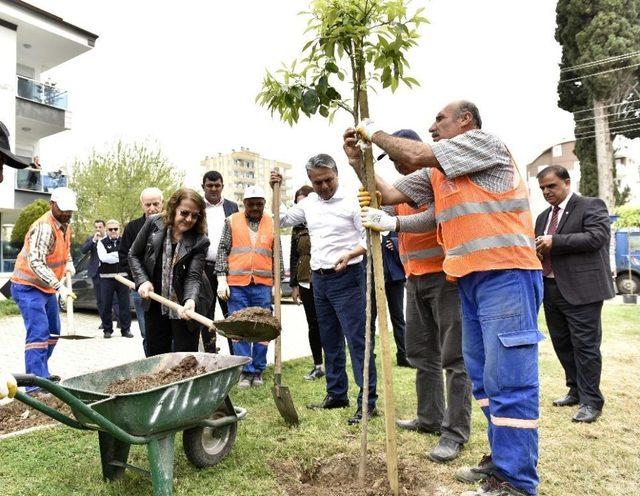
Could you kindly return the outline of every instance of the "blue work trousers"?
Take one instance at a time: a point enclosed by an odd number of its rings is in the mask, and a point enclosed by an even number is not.
[[[11,293],[21,312],[26,328],[25,353],[25,369],[27,374],[34,374],[40,377],[49,378],[48,361],[59,338],[61,330],[58,302],[55,293],[46,293],[33,286],[12,283]],[[29,390],[38,388],[26,388]]]
[[[363,262],[347,266],[343,271],[326,274],[322,274],[316,271],[312,272],[312,284],[322,347],[325,353],[326,386],[327,394],[338,400],[348,399],[348,379],[346,371],[345,336],[349,350],[355,382],[360,388],[358,399],[358,408],[362,403],[363,370],[365,351],[365,328],[366,282]],[[376,371],[374,349],[374,341],[372,338],[369,377],[369,388],[368,407],[371,411],[375,406],[377,398],[376,385]]]
[[[473,394],[488,419],[488,436],[493,461],[497,468],[497,474],[515,487],[532,495],[536,494],[539,481],[537,470],[538,448],[539,389],[538,372],[538,342],[544,339],[537,326],[537,317],[543,294],[541,271],[512,269],[477,272],[472,273],[459,279],[458,283],[463,315],[463,351],[465,364],[473,385]]]
[[[250,307],[258,307],[265,308],[270,310],[272,301],[271,290],[273,287],[261,284],[251,284],[247,286],[230,286],[230,296],[228,302],[228,311],[230,315],[240,310]],[[248,373],[261,373],[266,369],[267,361],[267,344],[263,343],[253,343],[245,341],[233,342],[233,355],[249,356],[253,360],[243,368],[243,372]]]

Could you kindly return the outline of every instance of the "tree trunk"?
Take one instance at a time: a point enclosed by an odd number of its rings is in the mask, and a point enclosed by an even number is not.
[[[605,116],[605,100],[594,99],[594,122],[595,132],[596,154],[598,173],[598,180],[599,198],[604,201],[609,211],[612,212],[615,206],[613,171],[613,152],[608,120]]]
[[[395,405],[392,381],[392,373],[391,352],[389,338],[387,304],[385,290],[381,238],[380,233],[372,230],[368,230],[374,281],[375,285],[375,298],[378,316],[381,353],[382,372],[384,387],[384,413],[386,440],[387,468],[387,474],[391,490],[394,496],[399,495],[397,447],[395,417]],[[379,208],[376,192],[376,185],[372,150],[371,146],[364,151],[364,185],[372,197],[371,207]],[[369,118],[368,97],[366,90],[366,80],[364,62],[361,51],[357,53],[360,87],[358,93],[360,119]],[[365,406],[363,400],[363,414]],[[365,291],[370,291],[368,286]],[[371,336],[372,341],[375,336]]]

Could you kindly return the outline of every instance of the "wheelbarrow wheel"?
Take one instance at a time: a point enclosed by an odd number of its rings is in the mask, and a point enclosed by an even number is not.
[[[199,468],[211,467],[223,460],[228,454],[234,445],[237,433],[237,424],[235,422],[219,428],[199,427],[188,429],[183,432],[183,449],[188,460],[195,466]],[[211,418],[212,420],[226,416],[228,414],[223,411],[216,411]]]

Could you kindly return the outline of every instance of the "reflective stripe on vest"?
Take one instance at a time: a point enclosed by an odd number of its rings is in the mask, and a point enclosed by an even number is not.
[[[423,233],[413,233],[399,232],[398,236],[399,254],[407,277],[412,275],[415,276],[431,273],[442,272],[442,266],[444,259],[444,251],[437,241],[436,230],[432,229]],[[402,204],[397,206],[396,210],[398,215],[413,215],[427,210],[428,206],[423,206],[416,209],[407,204]]]
[[[30,250],[30,238],[33,231],[40,223],[47,223],[52,227],[54,238],[55,238],[51,253],[47,254],[45,261],[47,266],[58,280],[62,280],[68,259],[70,250],[71,227],[67,226],[66,231],[63,233],[54,217],[50,212],[47,212],[33,223],[30,227],[25,237],[24,245],[17,257],[13,274],[10,281],[21,284],[33,286],[46,293],[55,293],[55,289],[46,284],[31,268],[28,261],[28,254]]]
[[[431,178],[435,197],[435,213],[438,224],[437,233],[439,242],[444,246],[446,255],[443,265],[444,270],[449,276],[462,277],[473,272],[490,270],[513,269],[540,270],[541,266],[535,252],[533,225],[525,183],[516,171],[517,184],[511,189],[502,193],[491,192],[475,184],[467,175],[448,180],[439,170],[433,169]]]
[[[267,214],[263,214],[255,240],[255,246],[251,241],[251,236],[245,214],[240,212],[230,215],[229,220],[231,228],[232,244],[228,259],[228,285],[233,286],[246,286],[253,282],[257,284],[273,285],[272,269],[273,221]]]

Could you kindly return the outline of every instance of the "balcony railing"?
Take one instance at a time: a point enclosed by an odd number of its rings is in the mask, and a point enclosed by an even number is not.
[[[22,190],[45,193],[51,192],[54,188],[65,187],[68,185],[68,177],[59,171],[53,172],[44,172],[40,170],[27,168],[29,169],[17,169],[15,189]]]
[[[39,82],[22,76],[18,76],[18,88],[17,93],[19,97],[38,103],[66,110],[68,105],[68,91],[56,87],[55,83],[52,84]]]

